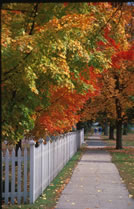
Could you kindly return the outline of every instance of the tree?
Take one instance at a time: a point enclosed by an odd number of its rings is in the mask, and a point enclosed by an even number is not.
[[[106,112],[106,116],[110,121],[112,120],[116,120],[116,134],[117,132],[116,141],[116,148],[121,150],[122,146],[122,125],[127,119],[127,115],[126,113],[127,109],[133,107],[133,103],[130,98],[133,96],[134,89],[134,85],[133,81],[134,77],[133,70],[133,58],[134,60],[133,53],[134,55],[133,47],[131,47],[126,51],[120,51],[113,55],[111,68],[110,70],[106,70],[102,77],[102,82],[103,86],[99,95],[92,99],[91,101],[83,111],[82,116],[83,117],[92,119],[91,118],[92,114],[95,118],[99,112]]]
[[[79,110],[91,95],[91,91],[97,92],[97,82],[95,78],[104,68],[108,69],[110,66],[111,48],[108,46],[104,31],[105,27],[114,29],[117,22],[116,18],[120,16],[120,8],[114,8],[108,3],[100,3],[96,5],[93,3],[86,3],[58,4],[48,3],[44,4],[40,3],[30,4],[12,3],[3,5],[2,12],[3,17],[2,22],[2,66],[3,70],[2,75],[2,120],[3,126],[2,133],[3,139],[13,142],[17,141],[30,131],[34,134],[39,137],[41,133],[47,134],[60,133],[64,131],[70,130],[70,126],[78,120]],[[74,96],[73,102],[77,102],[78,98],[82,98],[82,102],[80,103],[78,108],[74,108],[70,114],[71,123],[66,119],[66,129],[63,122],[71,106],[70,102]],[[57,92],[66,91],[66,95],[62,98],[68,97],[68,106],[63,105],[65,99],[61,99],[57,102],[57,94],[54,90],[57,86]],[[45,119],[49,124],[45,132],[45,127],[38,130],[40,124],[44,124]],[[56,107],[56,120],[51,120]],[[124,39],[124,34],[119,34],[115,36],[119,40],[121,35]],[[56,99],[52,101],[52,94]],[[119,24],[121,31],[123,26]],[[63,112],[63,116],[61,119],[61,112]],[[62,120],[62,125],[58,122]],[[57,111],[57,107],[61,110]]]

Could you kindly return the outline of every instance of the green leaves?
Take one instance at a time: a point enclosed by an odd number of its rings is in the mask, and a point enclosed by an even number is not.
[[[8,135],[9,139],[12,134],[11,139],[16,141],[15,132],[18,137],[22,137],[22,133],[26,131],[31,130],[36,122],[36,118],[38,118],[43,110],[47,111],[52,108],[51,100],[52,90],[52,86],[56,86],[58,88],[68,89],[68,92],[74,92],[81,93],[84,101],[84,94],[95,91],[96,79],[94,75],[90,76],[89,74],[90,70],[87,66],[89,66],[99,73],[104,71],[102,69],[109,69],[111,58],[113,51],[108,45],[108,40],[104,37],[105,33],[102,29],[104,27],[104,23],[109,20],[112,10],[108,3],[103,3],[96,6],[91,3],[68,3],[67,5],[60,3],[39,3],[35,4],[31,3],[23,4],[10,3],[3,6],[2,31],[2,66],[3,70],[2,74],[2,78],[4,85],[2,89],[3,104],[3,117],[5,120],[3,127],[5,132],[4,137]],[[108,22],[108,28],[112,29],[113,26],[111,22]],[[37,10],[35,14],[35,5]],[[115,38],[119,40],[119,36]],[[73,121],[73,117],[69,119]],[[121,25],[120,30],[121,32],[122,26]]]

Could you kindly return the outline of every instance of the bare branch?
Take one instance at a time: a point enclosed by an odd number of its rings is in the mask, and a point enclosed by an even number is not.
[[[98,35],[106,26],[111,20],[115,15],[119,9],[120,10],[122,7],[122,5],[118,5],[120,6],[117,8],[115,12],[113,12],[113,13],[109,19],[107,21],[97,32],[95,36],[95,39]]]
[[[26,13],[24,12],[30,13],[32,12],[27,10],[15,9],[5,8],[3,9],[2,7],[2,10],[11,11],[17,12],[15,11],[19,12]]]

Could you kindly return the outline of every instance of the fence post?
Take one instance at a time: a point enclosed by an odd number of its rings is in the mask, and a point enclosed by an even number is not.
[[[30,203],[34,203],[35,199],[35,144],[34,140],[30,140],[29,145],[30,143]]]
[[[43,139],[39,139],[39,141],[41,148],[41,172],[40,170],[41,174],[41,191],[43,195],[43,144],[44,140]]]

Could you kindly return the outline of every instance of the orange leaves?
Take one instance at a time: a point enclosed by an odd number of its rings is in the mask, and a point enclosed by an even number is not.
[[[48,27],[58,30],[65,29],[79,28],[83,30],[86,30],[91,29],[92,25],[95,20],[95,17],[91,14],[69,14],[65,16],[64,15],[61,19],[57,19],[55,18],[49,21],[47,25],[48,25]]]
[[[38,124],[40,124],[41,128],[42,129],[49,135],[57,135],[57,134],[66,132],[71,130],[74,125],[80,120],[80,116],[79,116],[78,112],[83,106],[87,99],[91,96],[90,94],[86,94],[82,95],[83,94],[78,94],[75,89],[72,93],[66,87],[62,88],[54,86],[53,85],[50,91],[51,92],[51,96],[50,100],[51,104],[47,111],[44,111],[41,115],[38,120]]]
[[[13,10],[9,12],[12,12],[10,13],[18,14],[22,14],[22,12],[17,10]]]
[[[83,90],[82,93],[78,93],[74,88],[74,90],[70,90],[66,87],[62,87],[56,86],[51,84],[49,91],[50,93],[50,105],[46,111],[42,111],[40,117],[39,116],[37,123],[39,128],[40,127],[44,131],[46,135],[56,135],[60,133],[60,134],[71,130],[74,125],[80,120],[80,116],[79,112],[84,106],[84,105],[89,98],[96,95],[100,92],[100,87],[98,81],[99,76],[100,78],[100,74],[98,70],[87,66],[84,70],[79,73],[79,78],[82,83],[85,83],[89,85],[89,87],[87,90]],[[72,77],[71,76],[72,81],[76,79],[74,75],[74,73],[70,73]],[[41,108],[37,107],[36,111]],[[90,88],[92,87],[93,89]]]

